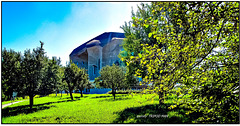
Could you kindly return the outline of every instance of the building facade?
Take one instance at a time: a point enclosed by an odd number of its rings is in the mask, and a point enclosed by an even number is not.
[[[99,72],[101,68],[107,65],[118,64],[122,63],[121,62],[118,56],[118,55],[122,49],[123,49],[121,45],[123,41],[124,37],[125,39],[124,33],[110,32],[106,32],[86,42],[73,50],[70,55],[70,60],[74,63],[79,67],[81,68],[85,68],[87,70],[90,80],[90,81],[95,79],[95,78],[99,76]]]

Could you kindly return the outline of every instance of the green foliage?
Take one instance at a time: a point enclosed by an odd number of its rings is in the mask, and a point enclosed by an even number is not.
[[[25,50],[24,55],[24,57],[21,63],[22,77],[23,80],[22,85],[22,89],[26,95],[27,94],[30,98],[30,108],[32,108],[33,104],[33,98],[37,93],[42,81],[42,79],[44,76],[43,72],[44,64],[44,53],[43,44],[40,40],[41,46],[36,49],[33,49],[33,52],[30,52],[30,50]]]
[[[45,57],[45,62],[44,62],[45,64],[43,76],[45,76],[42,79],[42,84],[40,85],[39,92],[40,94],[45,95],[55,92],[56,92],[60,89],[57,88],[60,88],[62,76],[59,74],[61,74],[60,71],[61,73],[60,66],[60,60],[61,62],[60,57],[58,60],[56,57],[52,57],[52,59],[47,59],[49,58]]]
[[[122,89],[128,87],[126,84],[125,80],[124,82],[125,76],[125,71],[124,67],[120,67],[115,65],[114,63],[113,66],[108,66],[108,65],[102,68],[100,72],[99,71],[100,75],[98,78],[95,78],[96,87],[98,87],[111,88],[113,93],[112,93],[114,97],[115,100],[115,94],[116,90]]]
[[[81,97],[83,97],[83,92],[84,88],[89,89],[91,89],[93,87],[89,81],[89,77],[88,74],[87,74],[85,69],[80,69],[80,70],[76,79],[78,80],[76,80],[77,86],[76,85],[77,89],[79,89],[81,93]]]
[[[88,75],[85,71],[85,69],[78,68],[78,66],[71,62],[70,61],[70,65],[69,63],[66,68],[65,68],[63,81],[66,81],[68,85],[69,90],[71,97],[72,101],[73,100],[72,91],[75,89],[80,89],[81,91],[82,92],[85,87],[91,87],[88,79]],[[81,92],[81,96],[83,96],[82,94]]]
[[[60,74],[60,60],[55,57],[51,58],[53,59],[48,59],[48,58],[45,54],[43,47],[44,43],[40,41],[41,45],[42,46],[35,49],[34,48],[32,52],[29,50],[25,50],[24,55],[21,55],[20,51],[19,53],[18,53],[10,49],[10,51],[9,51],[5,49],[3,50],[2,61],[2,66],[3,70],[2,75],[2,100],[10,100],[12,96],[13,92],[17,92],[17,96],[25,97],[29,97],[30,99],[30,107],[34,106],[33,105],[33,97],[40,97],[36,94],[45,95],[46,95],[58,90],[58,87],[62,84],[61,81],[62,76],[58,75]]]
[[[58,90],[62,92],[63,91],[67,91],[68,89],[68,83],[67,85],[66,81],[62,81],[64,77],[64,73],[65,69],[63,66],[60,66],[59,70],[58,68],[59,72],[58,75],[60,79],[59,85],[58,86]]]
[[[152,44],[156,43],[156,39],[152,37],[148,37],[148,34],[151,32],[152,26],[144,23],[145,22],[154,16],[155,17],[157,17],[152,14],[152,5],[144,4],[142,4],[138,6],[138,10],[135,14],[132,10],[132,18],[133,20],[127,23],[127,22],[121,27],[123,30],[125,34],[125,38],[122,45],[124,50],[120,52],[119,56],[122,61],[126,63],[127,67],[126,68],[126,82],[131,86],[135,86],[139,84],[136,76],[134,76],[135,72],[138,68],[142,70],[141,76],[138,77],[142,78],[145,77],[146,73],[144,70],[146,69],[139,66],[139,62],[131,62],[131,59],[135,56],[142,52],[142,48],[141,44],[148,44],[152,45]]]
[[[2,69],[1,77],[2,91],[2,100],[10,100],[14,91],[19,91],[20,87],[20,78],[22,77],[18,76],[21,74],[20,64],[21,60],[21,53],[19,52],[14,52],[16,51],[9,49],[11,50],[6,50],[6,48],[4,48],[2,52],[2,63],[1,61]]]
[[[148,91],[157,92],[161,98],[167,97],[176,84],[177,83],[181,83],[181,88],[176,91],[180,99],[176,100],[176,105],[188,106],[190,110],[188,113],[197,112],[201,112],[204,114],[194,122],[209,123],[239,123],[239,117],[238,113],[239,109],[239,97],[237,96],[239,85],[239,70],[238,66],[239,62],[239,3],[235,2],[153,2],[151,10],[152,16],[148,17],[143,23],[142,18],[132,18],[134,23],[133,27],[145,26],[147,28],[151,27],[151,31],[147,34],[149,38],[155,38],[155,43],[150,44],[146,43],[140,44],[141,51],[129,58],[126,63],[129,67],[132,64],[138,64],[139,66],[135,68],[136,76],[143,77],[144,82],[152,84],[153,88]],[[128,42],[134,43],[131,36],[125,36],[128,38],[124,41],[132,40]],[[185,97],[183,96],[188,93],[191,97]],[[128,53],[131,53],[131,50],[124,50]],[[141,74],[146,73],[144,77]],[[142,11],[142,8],[137,11]],[[145,31],[141,29],[140,31]]]

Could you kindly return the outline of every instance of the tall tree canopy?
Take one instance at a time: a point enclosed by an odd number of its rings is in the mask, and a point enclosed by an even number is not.
[[[26,50],[24,53],[24,57],[22,63],[21,62],[22,71],[22,75],[21,77],[23,78],[22,87],[24,87],[24,89],[23,89],[26,95],[27,94],[29,96],[30,100],[30,108],[32,108],[33,104],[33,98],[38,92],[38,90],[42,82],[43,75],[44,61],[43,59],[44,55],[43,43],[40,40],[41,44],[41,47],[36,48],[38,49],[33,49],[33,52],[30,52],[30,50]]]
[[[154,43],[145,43],[140,40],[128,35],[126,36],[125,43],[134,43],[139,40],[141,51],[127,58],[123,58],[128,66],[132,64],[139,64],[139,67],[135,67],[136,75],[143,78],[143,81],[150,83],[155,87],[153,91],[158,93],[160,97],[160,103],[164,102],[164,98],[178,82],[181,84],[181,91],[180,99],[176,101],[176,105],[188,107],[192,110],[188,113],[199,111],[204,115],[195,121],[204,122],[209,122],[232,123],[239,122],[238,117],[239,105],[239,99],[237,94],[239,89],[238,83],[239,81],[239,70],[238,66],[239,62],[239,3],[237,2],[153,2],[151,8],[151,15],[147,19],[143,16],[137,17],[133,17],[132,26],[135,28],[142,27],[138,30],[143,32],[145,28],[150,28],[150,32],[146,35],[150,38],[156,39]],[[185,100],[184,94],[191,95]],[[139,8],[139,13],[145,10],[140,8]],[[142,77],[142,73],[146,73],[146,75]],[[125,51],[131,53],[130,49]]]
[[[20,78],[21,70],[20,66],[21,58],[21,53],[15,51],[10,49],[11,50],[6,50],[6,48],[4,48],[2,52],[2,71],[1,75],[2,93],[2,100],[10,100],[12,96],[14,91],[17,92],[21,88],[19,84],[20,84],[20,82],[21,76]]]

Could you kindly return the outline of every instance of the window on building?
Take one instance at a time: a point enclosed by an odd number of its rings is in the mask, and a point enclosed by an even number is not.
[[[100,58],[98,61],[98,67],[100,71]]]
[[[97,68],[97,66],[95,65],[93,65],[93,74],[96,74]]]

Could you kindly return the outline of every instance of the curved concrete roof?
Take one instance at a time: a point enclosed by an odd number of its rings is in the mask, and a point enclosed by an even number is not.
[[[102,43],[98,40],[93,40],[88,43],[86,45],[87,48],[94,46],[100,45]]]
[[[86,42],[73,50],[70,55],[71,56],[75,54],[76,54],[82,50],[93,46],[100,45],[102,47],[106,45],[106,44],[112,40],[112,38],[125,38],[125,37],[124,33],[112,32],[104,32],[104,33]]]

